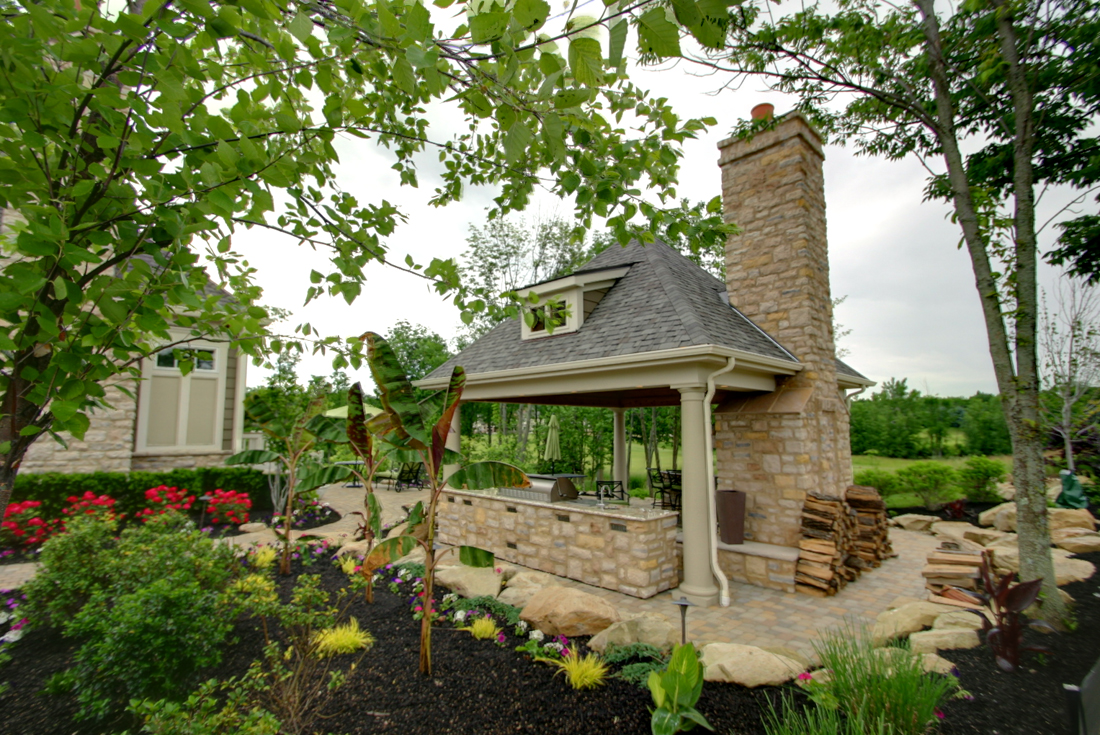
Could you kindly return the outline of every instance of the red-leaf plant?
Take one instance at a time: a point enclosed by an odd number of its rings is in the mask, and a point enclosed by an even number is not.
[[[998,576],[993,569],[990,551],[985,551],[981,573],[985,593],[983,597],[990,613],[982,616],[986,640],[993,652],[997,663],[1002,670],[1013,673],[1020,665],[1021,653],[1025,651],[1049,653],[1049,649],[1041,646],[1023,646],[1023,626],[1022,613],[1036,602],[1042,585],[1041,579],[1013,584],[1017,575],[1013,572]],[[1030,626],[1037,629],[1054,630],[1043,621],[1032,621]]]
[[[369,433],[396,449],[416,452],[423,462],[430,485],[429,503],[425,512],[422,503],[417,503],[410,513],[406,533],[384,540],[369,554],[362,566],[365,574],[372,574],[374,570],[407,554],[418,545],[425,550],[425,574],[422,607],[428,612],[422,617],[420,663],[420,672],[431,676],[431,642],[430,637],[434,606],[433,593],[437,555],[435,547],[436,511],[445,486],[468,489],[480,489],[490,487],[528,487],[531,483],[524,473],[513,466],[498,462],[473,463],[445,478],[441,476],[444,460],[454,463],[458,456],[446,449],[447,438],[465,383],[465,373],[461,367],[453,368],[447,388],[443,391],[442,412],[429,431],[421,404],[416,401],[412,386],[392,349],[381,336],[368,331],[362,338],[368,345],[368,364],[378,389],[383,411],[366,423]],[[494,553],[477,547],[463,546],[457,548],[461,562],[469,566],[488,567],[494,564]],[[349,418],[355,409],[349,407]]]

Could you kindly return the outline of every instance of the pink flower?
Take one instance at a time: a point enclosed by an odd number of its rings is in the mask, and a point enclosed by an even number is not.
[[[798,680],[803,682],[807,681],[811,681],[814,677],[808,672],[804,672],[798,675]]]
[[[936,717],[941,720],[945,719],[945,715],[941,710],[937,709],[936,708],[935,713]]]

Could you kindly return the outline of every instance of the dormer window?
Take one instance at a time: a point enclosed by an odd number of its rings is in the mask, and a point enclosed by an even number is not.
[[[578,273],[518,290],[519,295],[526,300],[521,323],[522,339],[533,339],[579,331],[588,316],[613,284],[628,272],[630,265],[625,265]]]

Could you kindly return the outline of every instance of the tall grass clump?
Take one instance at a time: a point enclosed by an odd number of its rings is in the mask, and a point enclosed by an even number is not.
[[[799,709],[793,704],[790,697],[785,696],[782,700],[782,707],[779,713],[773,707],[765,712],[764,721],[766,735],[892,735],[893,731],[889,729],[881,717],[876,720],[868,717],[860,711],[844,715],[837,709],[812,705]]]
[[[937,708],[958,686],[948,677],[924,672],[921,657],[910,654],[907,648],[875,649],[866,630],[849,625],[842,629],[828,633],[814,646],[823,667],[829,671],[828,689],[841,711],[851,716],[857,712],[864,723],[875,725],[866,732],[877,732],[882,726],[895,735],[922,735],[928,731],[930,725],[938,722]]]

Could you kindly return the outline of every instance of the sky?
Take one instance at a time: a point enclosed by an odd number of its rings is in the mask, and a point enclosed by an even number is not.
[[[922,202],[927,173],[915,158],[896,162],[856,156],[851,148],[828,145],[824,167],[832,294],[846,299],[837,310],[836,322],[850,332],[840,343],[849,364],[879,384],[890,378],[907,378],[909,386],[928,394],[951,396],[996,391],[982,315],[969,258],[958,246],[961,231],[949,221],[947,205]],[[369,330],[384,334],[400,319],[423,325],[450,340],[461,327],[457,308],[430,291],[426,281],[385,266],[372,264],[364,292],[351,307],[341,299],[323,298],[303,307],[310,269],[323,269],[325,255],[275,233],[254,231],[235,237],[234,246],[256,267],[267,304],[291,311],[293,325],[306,320],[324,334],[357,335]],[[341,187],[364,201],[389,200],[409,217],[387,241],[391,260],[402,261],[406,252],[423,264],[435,257],[459,257],[470,225],[483,225],[493,191],[472,187],[461,202],[439,210],[427,204],[434,187],[434,160],[425,157],[419,189],[400,186],[389,153],[370,142],[351,138],[336,144],[342,160],[337,172]],[[701,77],[678,65],[655,70],[633,69],[631,80],[668,99],[683,117],[715,117],[719,124],[685,146],[678,194],[693,201],[709,199],[720,193],[717,144],[758,103],[771,102],[779,114],[792,108],[792,100],[751,85],[714,94],[721,82],[713,77]],[[331,374],[331,356],[305,356],[299,366],[301,377]],[[1051,191],[1039,201],[1040,224],[1069,201],[1067,192]],[[558,214],[570,219],[569,203],[546,195],[533,205],[543,216]],[[434,114],[432,137],[446,136],[453,117]],[[261,385],[270,371],[250,365],[248,386]],[[1049,289],[1059,274],[1045,266],[1040,281]],[[1049,246],[1055,233],[1050,226],[1040,235],[1041,246]],[[371,385],[366,368],[348,376]]]

